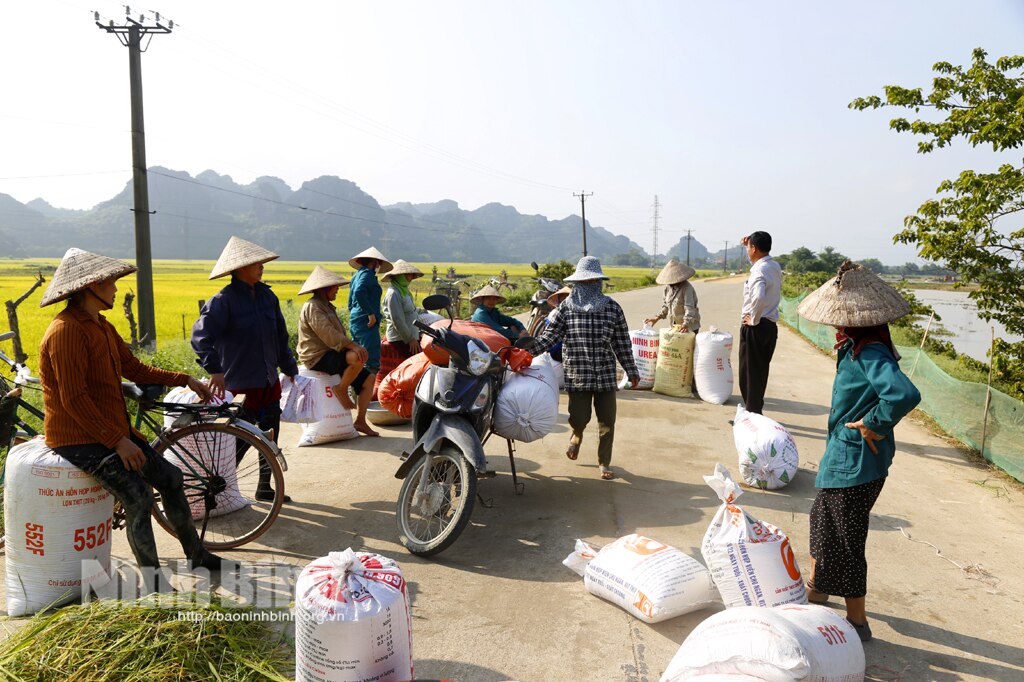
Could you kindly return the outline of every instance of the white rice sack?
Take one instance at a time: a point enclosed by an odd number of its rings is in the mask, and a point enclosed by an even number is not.
[[[306,423],[318,421],[324,417],[319,411],[322,402],[318,400],[318,393],[321,389],[319,383],[308,377],[299,374],[293,379],[282,373],[279,378],[282,388],[282,395],[280,400],[281,412],[281,421],[292,423]]]
[[[300,367],[299,374],[314,381],[319,387],[315,393],[317,402],[316,411],[322,418],[305,426],[296,446],[302,447],[355,438],[359,435],[354,427],[351,411],[343,408],[334,393],[334,388],[341,382],[340,376],[328,374]],[[371,376],[367,381],[373,381]]]
[[[722,502],[703,539],[701,550],[706,564],[727,607],[749,606],[770,607],[792,604],[807,604],[805,585],[787,535],[772,524],[755,519],[733,503],[744,492],[731,477],[727,469],[718,462],[713,476],[703,476]]]
[[[723,404],[731,397],[734,385],[731,361],[731,354],[733,346],[733,334],[719,330],[712,326],[696,335],[694,350],[694,377],[699,397],[706,402],[713,404]]]
[[[737,409],[733,427],[734,442],[738,453],[740,473],[746,484],[758,488],[772,490],[782,488],[792,481],[799,467],[799,458],[796,444],[790,433],[779,423],[760,414],[748,412],[741,404]]]
[[[653,390],[658,393],[678,397],[692,397],[693,354],[695,335],[690,332],[681,332],[672,327],[661,329]]]
[[[295,597],[295,682],[404,682],[414,678],[411,639],[411,619],[406,583],[399,567],[394,561],[383,556],[346,549],[342,552],[334,552],[307,565],[297,579]]]
[[[661,682],[702,681],[736,679],[753,679],[774,682],[860,682],[865,676],[865,657],[863,647],[853,627],[843,618],[827,607],[812,605],[800,606],[791,605],[771,608],[741,607],[719,612],[700,623],[683,642],[661,678]]]
[[[578,539],[574,551],[562,563],[584,577],[586,589],[591,593],[621,607],[632,615],[648,623],[656,623],[698,610],[718,601],[718,595],[708,570],[696,560],[677,549],[640,535],[632,534],[618,539],[599,550]]]
[[[506,378],[497,398],[493,415],[493,429],[500,436],[524,442],[531,442],[550,434],[557,422],[558,410],[558,394],[557,381],[549,364],[541,362],[515,373],[506,371]]]
[[[95,478],[74,466],[47,447],[41,436],[9,449],[5,465],[4,496],[4,528],[6,539],[6,599],[8,616],[25,616],[50,606],[79,600],[83,590],[109,582],[112,517],[114,499]],[[83,562],[89,562],[92,574],[84,575]]]

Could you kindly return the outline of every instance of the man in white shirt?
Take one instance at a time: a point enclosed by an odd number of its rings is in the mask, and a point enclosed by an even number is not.
[[[772,238],[767,232],[757,231],[742,239],[752,265],[744,287],[739,353],[739,385],[744,404],[749,412],[762,413],[771,360],[776,346],[778,332],[777,325],[782,273],[779,265],[769,254],[772,244]]]

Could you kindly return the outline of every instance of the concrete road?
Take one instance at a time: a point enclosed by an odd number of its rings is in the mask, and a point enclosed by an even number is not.
[[[498,477],[479,486],[493,507],[475,506],[471,525],[452,547],[433,560],[415,558],[398,545],[394,510],[400,482],[392,477],[401,451],[411,446],[409,426],[385,429],[382,436],[310,448],[294,448],[299,428],[287,424],[281,436],[289,458],[288,491],[296,500],[256,546],[229,555],[246,560],[285,562],[299,566],[330,551],[351,548],[383,554],[398,560],[410,585],[413,604],[413,644],[417,677],[479,682],[567,680],[656,681],[688,633],[716,609],[709,609],[650,626],[586,592],[582,579],[560,564],[579,537],[600,545],[634,531],[675,546],[700,559],[699,545],[719,502],[701,477],[722,461],[738,478],[731,426],[739,395],[720,406],[639,391],[619,392],[614,482],[597,477],[596,428],[588,430],[579,460],[571,462],[563,454],[568,435],[563,394],[558,429],[542,441],[518,445],[516,462],[526,493],[514,496],[503,440],[490,443],[487,450]],[[1024,552],[1013,547],[1024,524],[1024,490],[969,462],[958,449],[910,419],[897,428],[899,454],[873,514],[867,551],[870,566],[868,610],[876,640],[865,646],[870,680],[1024,680]],[[834,362],[788,329],[781,329],[764,411],[793,433],[801,454],[801,470],[791,485],[778,492],[747,491],[738,505],[789,533],[801,567],[808,568],[807,533],[817,463],[823,447]],[[703,324],[737,333],[742,279],[697,282]],[[634,328],[660,308],[660,287],[616,294]],[[116,536],[114,555],[131,558],[122,532]],[[181,556],[173,539],[161,539],[165,557]]]

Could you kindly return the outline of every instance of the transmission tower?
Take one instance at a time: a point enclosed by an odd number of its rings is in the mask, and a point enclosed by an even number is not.
[[[658,196],[655,194],[653,207],[654,211],[653,216],[653,225],[652,229],[653,237],[653,246],[651,262],[651,269],[654,270],[657,266],[658,244],[658,235],[659,227],[658,223],[659,219],[659,212],[660,206]]]

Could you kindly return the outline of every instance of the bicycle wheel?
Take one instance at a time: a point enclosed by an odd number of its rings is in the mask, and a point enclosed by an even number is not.
[[[468,524],[476,492],[476,475],[458,448],[443,446],[437,456],[421,458],[405,478],[399,496],[397,507],[397,520],[401,543],[412,553],[421,556],[430,556],[441,552],[453,543]],[[429,460],[431,464],[424,491],[420,494],[420,481]]]
[[[282,468],[269,443],[237,425],[213,422],[193,424],[163,435],[155,446],[158,453],[181,470],[184,476],[184,491],[199,538],[208,549],[231,549],[252,541],[264,533],[277,518],[284,500],[284,481]],[[152,513],[160,526],[173,535],[173,530],[164,512],[162,503],[158,498]]]

